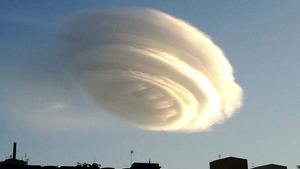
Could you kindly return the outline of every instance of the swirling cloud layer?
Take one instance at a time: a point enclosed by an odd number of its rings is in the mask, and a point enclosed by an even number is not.
[[[220,48],[213,43],[205,34],[183,21],[164,13],[149,9],[129,9],[131,10],[103,11],[89,12],[74,20],[65,34],[67,47],[64,52],[69,72],[85,93],[97,105],[104,110],[127,120],[142,128],[153,130],[174,131],[203,131],[231,116],[235,110],[241,106],[242,94],[241,88],[234,82],[233,69]]]

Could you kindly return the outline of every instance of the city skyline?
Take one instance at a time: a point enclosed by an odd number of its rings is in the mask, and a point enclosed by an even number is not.
[[[85,162],[77,162],[77,165],[71,166],[62,165],[56,166],[52,165],[44,166],[36,164],[35,165],[29,164],[28,165],[29,160],[25,156],[24,160],[23,157],[20,159],[17,158],[17,144],[15,141],[13,144],[12,155],[8,158],[3,161],[0,161],[0,168],[10,169],[21,168],[19,169],[26,168],[62,168],[66,169],[79,168],[110,169],[114,169],[114,167],[110,166],[101,166],[101,164],[94,161],[90,164]],[[246,169],[250,168],[255,169],[287,169],[287,167],[273,163],[259,166],[254,166],[253,162],[249,168],[247,159],[245,159],[237,157],[233,157],[231,156],[223,158],[219,155],[219,159],[214,160],[210,162],[209,163],[209,169]],[[122,168],[125,169],[158,169],[163,168],[157,163],[153,162],[152,163],[150,158],[148,162],[133,162],[131,157],[130,163],[130,167],[128,168]],[[135,152],[131,149],[130,153],[131,155]],[[297,165],[297,168],[299,168],[299,165]]]

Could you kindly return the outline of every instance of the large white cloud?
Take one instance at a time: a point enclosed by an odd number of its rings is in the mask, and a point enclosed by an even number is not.
[[[126,10],[104,10],[88,12],[73,20],[65,34],[66,39],[63,54],[67,64],[67,69],[86,95],[98,106],[108,112],[123,118],[144,129],[171,131],[203,131],[231,116],[237,108],[241,107],[242,89],[234,82],[233,70],[230,64],[219,47],[203,33],[185,22],[169,15],[152,9],[130,9]]]

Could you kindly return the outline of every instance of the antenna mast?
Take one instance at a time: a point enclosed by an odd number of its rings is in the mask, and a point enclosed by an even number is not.
[[[15,141],[13,144],[13,155],[12,159],[15,160],[16,160],[16,157],[17,145]]]
[[[130,150],[130,165],[132,165],[132,160],[134,152],[133,150]]]

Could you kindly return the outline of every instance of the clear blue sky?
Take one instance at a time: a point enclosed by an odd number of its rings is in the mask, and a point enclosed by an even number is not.
[[[300,163],[299,153],[300,137],[300,113],[298,107],[300,103],[300,82],[299,78],[300,66],[300,0],[237,0],[153,1],[89,1],[62,1],[58,0],[44,1],[25,1],[4,0],[0,2],[0,144],[0,158],[3,159],[10,154],[12,142],[17,141],[19,145],[19,158],[26,152],[31,164],[74,165],[77,161],[86,162],[96,161],[106,166],[112,166],[117,168],[128,167],[130,158],[129,153],[132,148],[135,152],[134,161],[146,162],[150,157],[153,162],[159,162],[164,168],[173,169],[209,169],[209,161],[217,159],[219,154],[223,156],[235,156],[248,159],[249,167],[252,162],[256,166],[272,163],[287,165],[289,169],[294,169],[296,165]],[[234,68],[237,81],[245,91],[244,105],[234,117],[215,127],[209,132],[189,134],[145,131],[134,127],[125,122],[96,111],[81,97],[75,86],[69,88],[67,81],[59,72],[59,67],[55,62],[53,49],[60,44],[56,42],[60,36],[65,18],[72,16],[83,10],[98,8],[115,8],[117,7],[148,7],[160,10],[187,21],[208,34],[223,49]],[[42,111],[47,102],[54,100],[64,100],[75,106],[67,108],[74,117],[72,124],[77,124],[75,120],[82,119],[89,122],[77,128],[65,126],[60,130],[60,123],[50,118],[48,122],[32,125],[25,122],[34,121],[29,111]],[[61,110],[65,105],[56,105],[55,109]],[[100,127],[93,127],[96,123],[101,123]],[[98,121],[88,117],[99,117]],[[59,128],[51,127],[53,122]]]

